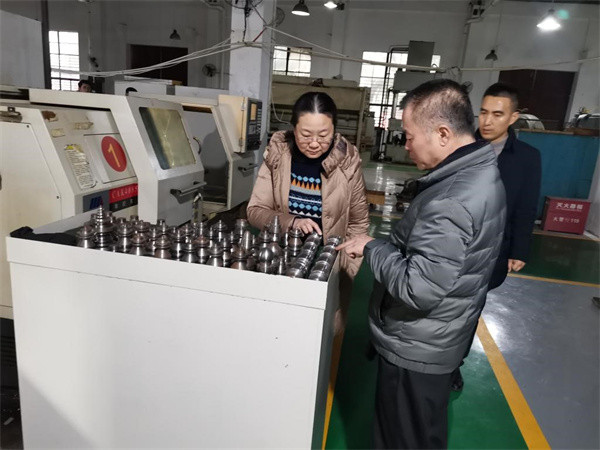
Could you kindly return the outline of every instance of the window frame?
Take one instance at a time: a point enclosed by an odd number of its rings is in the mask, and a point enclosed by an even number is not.
[[[275,75],[295,76],[308,78],[311,76],[312,62],[312,58],[310,52],[312,49],[309,47],[298,47],[278,46],[274,46],[273,65],[272,70]],[[277,51],[284,52],[286,53],[285,62],[285,69],[283,70],[275,69],[275,60],[283,60],[283,58],[276,58],[275,55]],[[290,69],[290,61],[294,62],[298,60],[298,63],[308,61],[309,65],[309,69],[308,72],[304,71]],[[306,55],[309,59],[293,58],[289,58],[293,54]]]
[[[375,114],[375,126],[387,129],[388,125],[388,121],[391,117],[391,110],[393,107],[392,98],[394,97],[390,95],[390,87],[392,86],[396,70],[388,66],[378,66],[367,63],[362,63],[359,84],[362,87],[369,87],[371,91],[370,101],[380,96],[375,90],[375,96],[372,80],[382,80],[381,102],[369,102],[369,110]],[[406,64],[408,56],[408,46],[404,47],[399,46],[387,52],[368,51],[364,51],[362,55],[362,59],[378,61],[397,64]],[[384,77],[363,76],[363,73],[367,67],[384,67]],[[432,57],[432,68],[439,67],[441,60],[441,56],[433,54]],[[405,94],[404,93],[397,95],[397,104],[399,104]],[[401,119],[397,113],[395,118]],[[370,80],[369,84],[365,80]]]
[[[69,82],[70,87],[68,90],[73,91],[77,91],[80,79],[77,74],[70,76],[63,71],[68,70],[80,70],[79,38],[80,33],[78,31],[60,30],[49,30],[48,34],[50,46],[49,52],[51,76],[51,88],[54,90],[66,90],[68,89],[63,89],[63,82]],[[61,56],[67,56],[76,57],[77,61],[76,69],[64,67],[61,63]],[[76,35],[77,39],[77,43],[69,42],[61,42],[61,33],[71,33]],[[77,50],[76,54],[64,52],[64,47],[61,48],[61,45],[75,45]],[[53,66],[52,63],[53,55],[57,58],[59,64]],[[57,51],[53,53],[52,48],[54,43],[57,47]],[[56,40],[54,40],[52,33],[56,33]],[[53,73],[58,73],[60,76],[53,76]],[[54,82],[58,82],[58,87],[55,87]]]

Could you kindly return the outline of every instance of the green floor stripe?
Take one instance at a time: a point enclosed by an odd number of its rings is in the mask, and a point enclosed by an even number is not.
[[[344,340],[326,448],[333,449],[354,449],[371,447],[371,432],[376,380],[376,363],[367,360],[365,354],[368,338],[367,308],[374,276],[364,263],[356,279]],[[501,448],[506,449],[527,448],[485,355],[480,345],[475,345],[463,368],[465,387],[461,394],[453,394],[449,412],[449,448]]]
[[[571,239],[553,236],[534,234],[530,254],[529,261],[520,274],[571,281],[600,284],[600,243],[593,240]]]

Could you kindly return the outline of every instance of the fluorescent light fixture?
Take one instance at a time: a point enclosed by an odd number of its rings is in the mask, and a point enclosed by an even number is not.
[[[562,27],[555,13],[554,9],[550,9],[548,12],[537,25],[537,27],[544,31],[553,31]]]
[[[302,16],[309,16],[310,14],[308,8],[305,3],[305,0],[299,0],[297,4],[293,7],[292,14]]]
[[[333,9],[337,8],[337,5],[334,1],[330,0],[324,4],[325,7],[329,9]]]

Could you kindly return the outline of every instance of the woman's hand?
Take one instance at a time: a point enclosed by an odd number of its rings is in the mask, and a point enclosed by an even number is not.
[[[315,231],[320,235],[322,235],[322,232],[316,222],[311,219],[307,218],[302,218],[298,217],[294,219],[294,221],[291,227],[300,229],[306,236],[314,231]]]
[[[363,256],[364,248],[366,244],[375,239],[365,234],[354,237],[348,240],[336,247],[336,250],[340,251],[343,250],[348,254],[350,258],[354,259],[354,258]]]

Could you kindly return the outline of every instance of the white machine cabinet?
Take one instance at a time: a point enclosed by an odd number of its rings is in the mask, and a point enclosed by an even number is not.
[[[24,443],[25,448],[67,447],[124,448],[308,448],[321,446],[329,375],[334,313],[338,304],[338,271],[336,263],[328,283],[94,250],[7,237],[8,258],[11,269]],[[81,215],[35,230],[42,232],[62,231],[80,226],[88,215]]]

